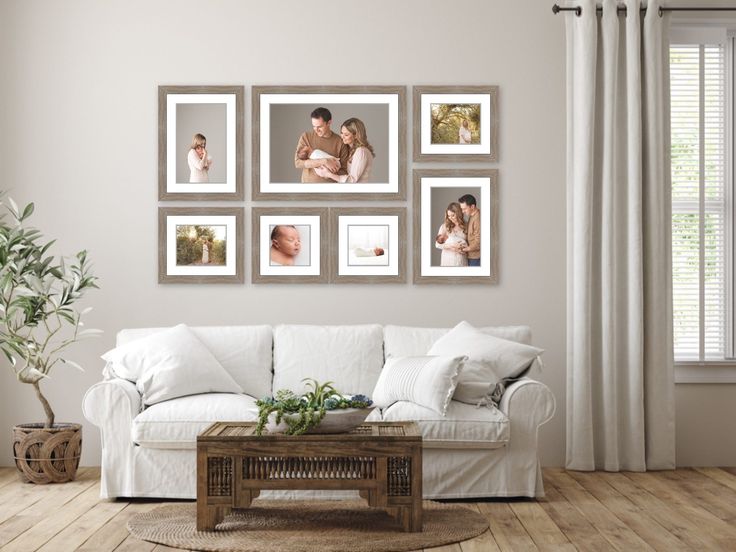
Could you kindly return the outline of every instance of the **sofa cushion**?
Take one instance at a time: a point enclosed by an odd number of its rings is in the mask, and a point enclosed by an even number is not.
[[[304,389],[304,378],[313,378],[322,383],[332,381],[336,389],[344,394],[361,394],[370,395],[374,389],[383,365],[383,331],[380,325],[313,326],[305,325],[282,325],[274,328],[274,371],[273,388],[274,392],[282,388],[289,389],[296,393],[302,393]]]
[[[269,325],[253,326],[190,327],[190,329],[239,385],[245,393],[259,398],[271,394],[272,370],[272,331]],[[117,346],[166,330],[166,328],[124,329],[117,334]]]
[[[416,356],[425,355],[435,342],[447,333],[452,328],[426,328],[386,325],[384,329],[384,345],[386,358],[393,357]],[[485,327],[477,328],[482,332],[497,337],[525,344],[531,344],[531,329],[527,326],[499,326],[497,327]]]
[[[424,406],[444,415],[455,390],[465,356],[452,357],[448,356],[415,356],[411,357],[390,358],[386,360],[373,393],[373,401],[379,408],[386,408],[398,401],[404,400]]]
[[[467,355],[462,372],[459,377],[454,396],[455,400],[473,404],[488,398],[499,382],[508,378],[516,378],[522,373],[543,353],[542,349],[493,336],[481,332],[468,323],[463,321],[433,344],[427,353],[429,355]]]
[[[407,401],[399,401],[382,412],[384,421],[416,421],[423,438],[424,448],[451,448],[455,449],[472,448],[494,449],[504,446],[509,442],[510,428],[508,417],[495,407],[484,407],[480,408],[452,400],[444,416],[432,410]]]
[[[133,420],[132,429],[132,440],[137,444],[144,447],[173,449],[196,448],[196,436],[211,424],[217,421],[256,421],[258,416],[258,409],[255,398],[248,395],[208,393],[178,398],[156,404],[146,409]]]

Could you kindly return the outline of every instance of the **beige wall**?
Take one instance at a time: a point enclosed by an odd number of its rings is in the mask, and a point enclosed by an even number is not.
[[[86,389],[101,378],[99,355],[113,345],[116,330],[128,327],[171,325],[180,322],[195,325],[297,322],[327,324],[375,322],[449,327],[464,318],[475,324],[530,324],[536,345],[545,348],[545,371],[540,377],[557,395],[558,414],[541,432],[541,455],[546,466],[564,463],[565,349],[565,155],[564,20],[550,13],[550,2],[386,0],[356,3],[341,0],[260,2],[229,0],[207,3],[184,0],[140,1],[26,0],[4,3],[0,26],[0,125],[2,140],[2,183],[18,201],[36,201],[35,224],[58,241],[58,251],[69,253],[87,247],[103,289],[89,295],[90,325],[106,330],[102,339],[78,345],[76,358],[88,371],[58,370],[45,385],[60,421],[82,421],[81,402]],[[492,286],[335,285],[331,286],[221,285],[157,285],[157,85],[245,84],[247,116],[250,121],[250,86],[298,84],[466,84],[500,85],[500,213],[500,284]],[[704,451],[698,463],[723,463],[735,457],[729,420],[734,418],[733,402],[723,390],[702,410],[703,388],[678,388],[679,454],[687,459],[690,441]],[[42,419],[31,389],[15,383],[9,369],[0,370],[0,429],[8,440],[13,423]],[[83,465],[99,464],[100,441],[97,429],[86,423]],[[246,134],[246,184],[250,187],[250,132]],[[0,465],[11,464],[8,442],[0,448]],[[718,415],[730,401],[730,417]]]

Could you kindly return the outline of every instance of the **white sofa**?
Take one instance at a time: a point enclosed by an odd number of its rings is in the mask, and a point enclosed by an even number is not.
[[[307,377],[334,382],[337,389],[346,394],[371,394],[386,357],[423,355],[448,329],[369,325],[351,326],[279,326],[195,327],[191,329],[243,389],[245,394],[207,393],[169,400],[144,408],[135,384],[106,372],[106,379],[89,388],[83,400],[84,417],[100,428],[102,441],[101,490],[102,498],[129,497],[195,498],[195,461],[196,435],[214,421],[245,421],[257,419],[256,399],[282,388],[303,389],[302,379]],[[445,417],[413,403],[401,402],[371,414],[371,420],[417,421],[423,435],[423,491],[426,498],[538,497],[544,494],[537,448],[539,427],[551,418],[555,409],[554,396],[544,384],[525,377],[507,388],[497,408],[489,406],[478,407],[452,400]],[[528,326],[481,328],[484,333],[528,344],[531,337]],[[123,329],[117,336],[118,346],[164,329]]]

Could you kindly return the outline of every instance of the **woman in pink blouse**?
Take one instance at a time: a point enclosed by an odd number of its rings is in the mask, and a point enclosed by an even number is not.
[[[368,182],[375,154],[372,145],[368,142],[366,129],[364,124],[359,118],[350,118],[342,124],[340,133],[343,143],[349,146],[350,152],[347,169],[347,174],[341,175],[331,172],[324,167],[319,167],[314,170],[320,177],[332,179],[337,182]]]

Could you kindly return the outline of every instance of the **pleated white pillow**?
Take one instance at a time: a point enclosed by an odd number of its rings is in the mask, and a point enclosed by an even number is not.
[[[372,399],[379,408],[386,408],[397,401],[408,401],[433,410],[444,416],[457,384],[459,374],[463,366],[464,356],[451,357],[447,356],[417,356],[393,358],[387,359],[374,390]]]
[[[503,339],[483,333],[468,323],[463,321],[435,342],[426,354],[431,355],[464,355],[468,357],[459,378],[453,398],[458,401],[473,404],[484,401],[495,388],[496,384],[504,379],[517,377],[527,369],[538,356],[544,353],[543,349]]]
[[[143,398],[143,403],[148,405],[183,396],[211,392],[243,393],[242,389],[233,378],[186,325],[181,324],[174,327],[128,343],[105,353],[102,358],[111,364],[113,372],[119,377],[133,381]]]

